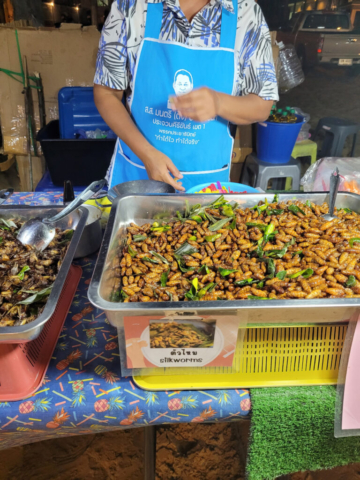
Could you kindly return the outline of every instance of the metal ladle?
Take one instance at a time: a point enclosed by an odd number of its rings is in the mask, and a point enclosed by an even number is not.
[[[329,199],[329,213],[327,214],[322,215],[322,216],[325,220],[330,221],[337,217],[334,214],[335,203],[336,201],[340,180],[339,171],[337,167],[336,167],[330,177]]]
[[[50,243],[53,239],[56,233],[54,224],[79,207],[86,201],[103,188],[106,183],[104,179],[93,183],[89,186],[76,198],[58,214],[50,218],[43,218],[45,219],[35,218],[30,220],[25,223],[18,232],[17,239],[24,245],[29,245],[39,251],[43,251]]]

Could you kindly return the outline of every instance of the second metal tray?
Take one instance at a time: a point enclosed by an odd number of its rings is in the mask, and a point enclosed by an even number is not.
[[[22,326],[6,327],[0,327],[0,343],[24,343],[33,340],[39,336],[45,324],[51,317],[55,310],[66,279],[78,244],[87,220],[88,210],[84,208],[79,208],[57,223],[56,227],[63,230],[71,228],[75,230],[74,234],[71,240],[51,292],[44,309],[37,319],[32,322]],[[0,207],[0,218],[8,219],[13,218],[19,218],[25,221],[35,217],[50,217],[61,211],[62,208],[52,206],[40,207],[9,205]]]

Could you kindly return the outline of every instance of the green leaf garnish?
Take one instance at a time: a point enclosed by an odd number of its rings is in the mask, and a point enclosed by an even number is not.
[[[161,285],[162,287],[166,287],[168,276],[170,272],[170,270],[167,271],[162,273],[161,278]]]
[[[30,270],[30,267],[26,265],[26,267],[25,265],[17,275],[21,281],[24,280],[25,271],[26,272]]]
[[[19,302],[18,303],[18,304],[29,305],[35,303],[42,302],[46,297],[50,295],[53,285],[50,285],[52,286],[46,288]]]
[[[190,255],[194,253],[198,252],[198,249],[195,247],[187,243],[185,243],[179,247],[174,253],[174,255],[180,256],[185,255]]]
[[[295,214],[300,212],[301,213],[304,215],[306,215],[305,212],[296,205],[290,205],[289,207],[288,205],[288,210]]]
[[[214,235],[205,236],[205,240],[208,242],[213,242],[222,236],[220,235],[222,234],[212,234]]]
[[[145,257],[142,257],[142,261],[145,261],[156,264],[159,264],[159,261],[148,257],[147,256],[143,256]]]
[[[138,234],[137,235],[133,235],[133,241],[135,242],[139,242],[143,241],[147,239],[147,236]]]
[[[339,211],[342,210],[346,213],[352,213],[352,210],[348,208],[340,208]]]
[[[154,251],[150,251],[151,254],[163,262],[164,264],[169,265],[169,263],[167,259],[160,254]]]
[[[313,269],[309,268],[295,273],[287,276],[290,277],[288,278],[294,279],[300,276],[300,275],[304,278],[306,279],[312,276],[314,273]]]
[[[226,224],[230,222],[232,220],[229,218],[227,219],[222,219],[218,221],[214,224],[208,227],[208,230],[212,231],[216,231],[223,228]]]
[[[287,274],[288,273],[284,270],[282,271],[281,271],[276,274],[276,278],[281,279],[279,280],[284,280]]]
[[[128,252],[133,259],[137,254],[137,253],[129,244],[128,248]]]
[[[261,297],[257,296],[249,295],[247,298],[251,300],[270,300],[269,298],[265,297]]]
[[[220,275],[224,277],[231,274],[232,273],[234,273],[238,271],[239,270],[233,269],[225,269],[221,267],[220,268],[219,266],[218,271],[220,274]]]
[[[11,220],[6,220],[2,218],[0,218],[0,221],[4,223],[5,226],[6,224],[6,227],[11,228],[15,228],[17,227],[15,223]]]

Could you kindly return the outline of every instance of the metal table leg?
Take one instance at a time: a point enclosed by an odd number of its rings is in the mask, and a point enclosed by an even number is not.
[[[144,462],[144,480],[155,480],[155,471],[156,465],[155,467],[156,453],[156,426],[147,426],[144,430],[144,441],[145,445]]]

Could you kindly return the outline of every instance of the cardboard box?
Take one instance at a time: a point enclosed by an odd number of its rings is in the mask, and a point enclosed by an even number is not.
[[[29,160],[28,156],[16,155],[16,159],[18,171],[20,179],[20,191],[29,192],[31,191],[29,175]],[[41,179],[45,170],[44,166],[44,162],[42,158],[38,157],[32,157],[33,183],[34,190]]]
[[[242,163],[231,164],[230,179],[230,181],[235,183],[239,183],[240,181],[240,177],[243,165]]]
[[[72,24],[71,28],[66,24],[60,28],[17,28],[22,58],[26,56],[30,76],[35,72],[40,72],[43,81],[47,122],[55,118],[53,113],[57,111],[57,96],[60,89],[65,86],[92,86],[95,69],[96,58],[100,34],[95,26],[81,28],[79,24]],[[18,116],[19,106],[24,107],[24,99],[22,83],[18,82],[6,74],[0,73],[0,118],[3,133],[8,135],[12,125],[12,119]],[[20,68],[15,33],[15,29],[7,27],[0,27],[0,64],[2,68],[16,72],[20,72]],[[38,102],[36,89],[32,89],[35,117],[38,116]]]

